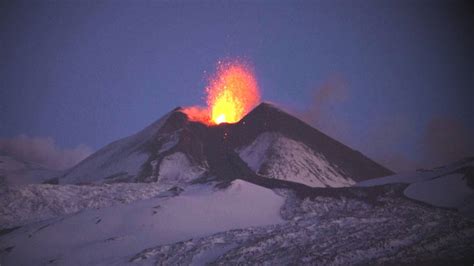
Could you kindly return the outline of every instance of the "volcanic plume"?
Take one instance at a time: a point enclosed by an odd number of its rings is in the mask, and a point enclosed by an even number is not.
[[[216,125],[222,123],[236,123],[250,111],[254,107],[260,102],[260,95],[258,85],[254,73],[248,65],[240,61],[219,61],[217,65],[217,72],[210,78],[209,83],[205,90],[206,96],[207,107],[192,106],[184,108],[184,112],[188,116],[190,120],[202,122],[208,125]]]

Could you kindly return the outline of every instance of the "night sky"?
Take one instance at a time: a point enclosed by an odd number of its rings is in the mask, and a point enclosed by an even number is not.
[[[241,1],[237,2],[169,1],[82,1],[1,1],[0,9],[0,147],[19,142],[17,137],[23,133],[22,141],[47,139],[55,152],[80,152],[82,156],[111,142],[140,130],[177,106],[204,104],[204,90],[207,76],[214,71],[217,60],[240,58],[252,63],[264,100],[273,102],[337,139],[395,170],[406,170],[443,164],[474,153],[474,114],[472,109],[474,82],[472,9],[462,2],[410,1]]]

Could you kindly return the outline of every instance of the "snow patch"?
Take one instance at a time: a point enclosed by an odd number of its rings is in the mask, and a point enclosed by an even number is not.
[[[291,181],[301,183],[313,187],[344,187],[351,186],[356,183],[336,166],[329,163],[323,154],[314,152],[311,148],[300,142],[285,137],[278,133],[270,132],[266,132],[259,135],[250,145],[236,150],[249,167],[257,173],[267,177]]]
[[[267,155],[267,152],[271,146],[280,135],[276,133],[267,133],[260,134],[250,145],[237,150],[238,153],[242,160],[244,160],[247,164],[253,171],[258,172],[265,160]]]
[[[192,164],[184,153],[180,152],[176,152],[163,158],[163,159],[159,167],[159,171],[157,181],[160,184],[168,187],[186,183],[198,177],[205,172],[205,169]]]

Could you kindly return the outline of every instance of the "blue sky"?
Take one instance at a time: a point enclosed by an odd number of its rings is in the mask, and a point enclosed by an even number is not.
[[[471,105],[474,73],[469,9],[461,2],[407,1],[228,1],[221,2],[187,1],[87,1],[3,1],[0,8],[0,138],[7,139],[23,134],[54,139],[59,148],[73,148],[81,144],[97,149],[112,141],[136,132],[177,106],[202,104],[207,72],[211,74],[218,59],[243,58],[253,64],[264,100],[274,102],[298,115],[330,135],[396,169],[427,166],[471,153],[474,118]],[[454,151],[445,142],[453,137],[460,151]],[[433,136],[429,129],[434,127],[449,133]],[[329,97],[316,98],[326,87]],[[425,146],[444,144],[429,152]]]

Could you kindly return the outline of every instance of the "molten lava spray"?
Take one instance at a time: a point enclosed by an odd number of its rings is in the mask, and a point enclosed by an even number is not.
[[[229,62],[219,62],[215,75],[211,77],[208,87],[206,88],[207,100],[207,108],[197,107],[188,107],[183,110],[187,115],[190,120],[202,122],[209,125],[214,125],[222,123],[236,123],[251,110],[254,106],[258,104],[260,100],[260,96],[257,83],[253,73],[248,66],[241,62],[235,61]]]

